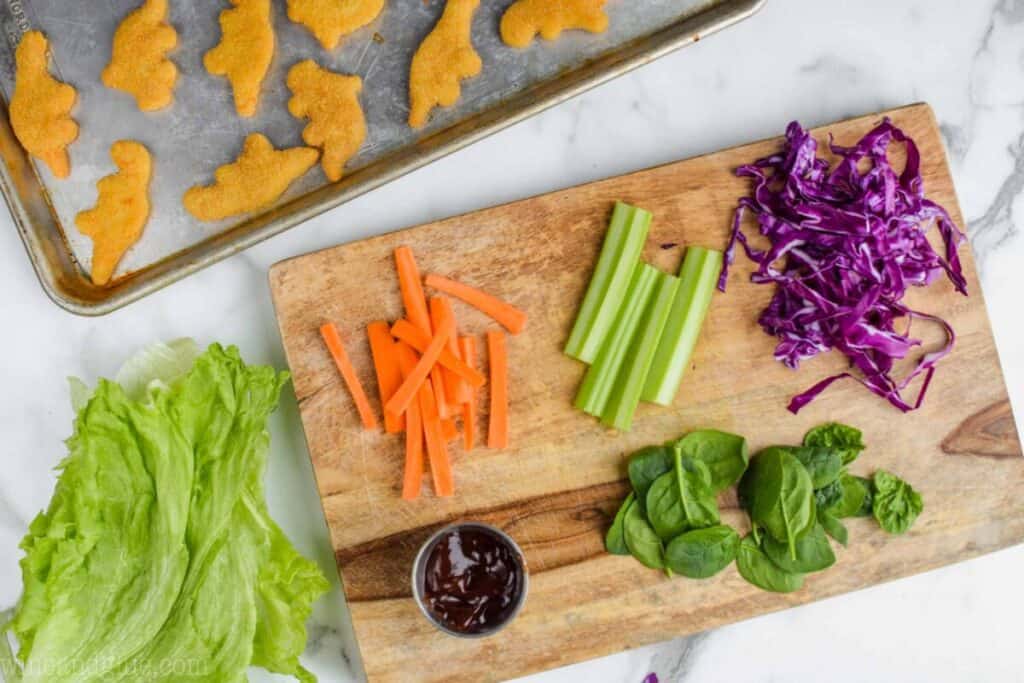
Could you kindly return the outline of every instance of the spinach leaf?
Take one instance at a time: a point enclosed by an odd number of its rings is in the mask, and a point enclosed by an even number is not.
[[[796,556],[792,558],[787,544],[769,537],[764,540],[762,547],[764,552],[772,562],[785,571],[791,573],[810,573],[824,570],[836,563],[836,558],[825,532],[820,524],[816,524],[811,531],[800,537],[796,542]]]
[[[758,524],[772,537],[787,544],[793,558],[796,554],[796,540],[812,528],[815,522],[815,508],[811,478],[806,469],[796,457],[785,448],[772,447],[764,450],[753,459],[740,484],[740,498],[747,509],[752,521]]]
[[[887,533],[900,534],[905,533],[912,525],[924,508],[922,496],[906,482],[895,475],[883,470],[877,470],[874,475],[873,481],[874,487],[873,514],[880,525]]]
[[[737,568],[741,576],[751,584],[767,591],[782,593],[788,593],[798,590],[803,586],[804,575],[786,572],[775,565],[761,549],[751,534],[747,535],[741,542],[738,549],[736,559]]]
[[[713,576],[730,564],[735,558],[740,539],[736,531],[727,525],[718,525],[707,528],[689,531],[673,539],[666,548],[666,564],[672,571],[690,578],[701,579]]]
[[[625,542],[623,526],[625,517],[628,510],[635,500],[635,494],[631,492],[624,501],[616,514],[612,525],[606,534],[605,545],[608,552],[617,555],[627,555],[631,554]]]
[[[839,478],[831,484],[815,491],[815,501],[819,512],[827,511],[836,518],[844,518],[857,516],[863,507],[865,498],[869,493],[870,481],[866,485],[863,479],[844,472]]]
[[[869,517],[873,515],[874,486],[872,480],[864,477],[857,476],[855,477],[861,484],[865,491],[865,497],[859,510],[852,516],[859,517]]]
[[[811,477],[813,488],[818,489],[828,486],[837,480],[842,470],[843,464],[840,452],[829,448],[803,446],[790,449],[792,453],[804,465]]]
[[[646,501],[646,511],[651,525],[660,537],[667,540],[689,529],[706,527],[719,523],[719,514],[716,497],[710,485],[710,474],[706,465],[702,462],[689,457],[683,457],[677,452],[674,456],[675,463],[672,471],[660,476],[649,489]]]
[[[830,513],[819,509],[818,512],[818,522],[825,531],[830,536],[845,547],[848,541],[848,531],[841,521]]]
[[[855,517],[862,508],[869,489],[860,478],[844,473],[838,481],[842,494],[840,499],[829,511],[837,518]]]
[[[623,523],[623,534],[625,543],[630,552],[636,559],[649,568],[658,569],[664,569],[664,552],[661,540],[653,530],[645,517],[641,507],[635,500],[627,509]]]
[[[740,436],[715,430],[700,430],[689,433],[672,444],[682,455],[691,457],[704,463],[710,471],[712,488],[717,494],[734,485],[744,473],[748,465],[749,455],[745,439]]]
[[[839,479],[826,486],[815,490],[814,494],[816,507],[820,510],[826,510],[831,509],[842,501],[843,495],[843,487]]]
[[[859,516],[870,493],[869,484],[865,485],[866,480],[843,472],[840,478],[825,488],[815,491],[818,521],[826,533],[844,546],[848,543],[848,531],[839,519],[843,518]],[[870,501],[868,501],[868,509],[870,515]]]
[[[659,477],[649,489],[645,505],[652,527],[660,538],[668,540],[690,528],[688,520],[678,488],[674,470]]]
[[[865,448],[862,439],[862,432],[852,427],[838,423],[827,423],[810,430],[804,437],[804,445],[812,447],[823,447],[838,451],[841,457],[843,465],[847,465],[853,462]]]
[[[673,467],[673,452],[671,448],[660,446],[651,446],[640,450],[630,457],[627,468],[629,478],[632,484],[638,500],[643,504],[646,499],[649,488],[657,478],[671,471]]]

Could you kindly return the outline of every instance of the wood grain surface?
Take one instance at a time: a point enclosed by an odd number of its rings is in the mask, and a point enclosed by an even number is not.
[[[1024,462],[971,253],[961,251],[971,297],[959,296],[944,279],[907,297],[912,306],[948,319],[959,334],[956,349],[939,367],[923,409],[905,416],[854,382],[838,383],[796,417],[785,411],[789,397],[844,365],[837,353],[812,360],[794,373],[772,359],[773,342],[755,323],[772,290],[746,281],[752,267],[739,257],[726,295],[717,293],[691,368],[673,408],[642,405],[631,433],[612,433],[570,405],[585,368],[561,352],[599,250],[614,199],[651,209],[655,217],[645,257],[666,269],[675,270],[685,244],[723,247],[737,197],[747,192],[747,183],[733,176],[734,167],[776,150],[780,140],[770,140],[557,192],[292,259],[272,267],[271,287],[321,497],[366,669],[371,681],[489,681],[506,679],[710,628],[956,562],[1024,540]],[[803,590],[786,596],[763,592],[743,582],[733,566],[707,581],[671,580],[631,559],[604,554],[602,536],[625,491],[624,458],[635,449],[705,426],[743,433],[754,448],[798,441],[807,429],[826,420],[840,420],[863,428],[868,449],[852,468],[862,475],[884,466],[909,480],[924,494],[925,512],[906,537],[886,536],[871,519],[849,520],[851,542],[833,569],[809,577]],[[511,450],[453,451],[457,494],[444,501],[428,492],[412,504],[399,499],[403,461],[402,438],[362,430],[353,404],[316,332],[321,322],[334,321],[342,330],[353,362],[373,396],[377,394],[364,327],[374,319],[394,320],[403,315],[391,252],[401,244],[412,246],[424,272],[437,272],[475,285],[513,302],[531,315],[526,332],[510,339]],[[435,529],[454,520],[482,520],[501,526],[523,546],[531,572],[531,593],[520,617],[497,638],[454,640],[433,629],[416,610],[409,583],[410,563],[420,543]],[[926,192],[963,224],[934,114],[926,104],[887,113],[920,144]],[[852,144],[884,115],[876,114],[819,129],[819,141],[830,130],[840,144]],[[493,323],[457,301],[456,314],[467,332],[481,336]],[[748,526],[730,493],[722,499],[724,519],[744,531]],[[916,328],[928,348],[942,341],[938,329]]]

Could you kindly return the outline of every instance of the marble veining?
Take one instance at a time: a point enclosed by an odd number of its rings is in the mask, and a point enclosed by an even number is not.
[[[6,332],[0,344],[0,459],[0,607],[15,605],[21,588],[17,546],[31,519],[49,500],[72,420],[65,378],[110,376],[129,353],[147,342],[186,335],[238,344],[249,361],[285,365],[267,290],[266,271],[277,260],[316,249],[777,134],[794,118],[809,126],[921,100],[931,103],[941,123],[1020,431],[1024,412],[1024,325],[1019,312],[1024,279],[1024,0],[862,0],[858,2],[772,0],[752,20],[665,58],[418,171],[101,320],[77,318],[59,311],[41,293],[7,212],[0,211],[0,265],[5,275],[0,297]],[[948,568],[683,639],[678,639],[522,679],[527,683],[639,683],[653,670],[663,683],[730,682],[995,681],[1020,680],[1019,637],[1024,622],[1017,608],[1024,603],[1024,548],[1017,547]],[[268,474],[270,509],[302,552],[318,561],[334,582],[331,594],[314,607],[305,662],[323,681],[345,683],[363,678],[350,620],[337,580],[293,396],[288,390],[271,423],[273,442]],[[252,681],[273,680],[261,671],[252,671]]]
[[[993,201],[982,215],[970,222],[972,244],[979,254],[986,257],[990,250],[1001,246],[1019,234],[1014,219],[1015,204],[1019,202],[1021,196],[1024,191],[1024,132],[1020,137],[1008,146],[1008,152],[1013,158],[1013,168],[1000,185]]]

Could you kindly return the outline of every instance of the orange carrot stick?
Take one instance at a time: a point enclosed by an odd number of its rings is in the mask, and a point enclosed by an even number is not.
[[[462,360],[458,334],[458,325],[450,299],[442,296],[438,298],[441,303],[439,304],[448,314],[452,324],[451,335],[448,342],[448,349],[455,358]],[[450,390],[448,398],[450,403],[454,406],[460,406],[465,400],[461,400],[469,390],[468,384],[460,377],[449,369],[446,369],[447,375],[451,377],[451,382],[446,387]]]
[[[486,380],[484,375],[461,360],[457,358],[445,347],[437,361],[468,382],[470,386],[475,389],[483,386]],[[424,352],[431,340],[430,336],[424,334],[408,320],[399,320],[392,326],[391,334],[401,341],[406,343],[418,352]]]
[[[423,425],[435,491],[438,496],[451,496],[454,492],[454,484],[450,462],[447,449],[447,444],[442,434],[441,421],[438,414],[433,391],[429,379],[425,379],[418,391],[418,398],[423,419]]]
[[[435,397],[435,401],[439,415],[443,419],[449,419],[452,415],[445,394],[445,386],[443,374],[443,368],[438,364],[435,365],[430,372],[430,377]]]
[[[430,343],[423,353],[412,373],[404,380],[402,384],[385,406],[385,410],[397,415],[403,414],[436,363],[441,351],[445,349],[447,342],[448,329],[443,325],[439,332],[435,334]]]
[[[446,367],[445,372],[445,385],[447,398],[454,414],[460,414],[462,404],[468,402],[472,391],[467,382],[451,370]],[[448,312],[453,327],[448,344],[448,349],[454,357],[464,362],[459,342],[458,331],[455,315],[450,300],[446,297],[436,297],[431,299],[431,313],[433,317],[434,300],[437,299],[440,303],[435,305],[444,309]]]
[[[442,434],[446,442],[451,442],[458,438],[459,432],[454,418],[441,419]]]
[[[435,365],[432,369],[430,375],[431,381],[435,395],[435,401],[439,415],[443,420],[451,417],[452,413],[449,407],[446,371],[439,365]],[[441,331],[442,327],[446,328],[449,344],[454,330],[454,321],[450,318],[444,318],[444,308],[436,296],[429,300],[429,311],[433,333],[436,335]]]
[[[463,405],[463,422],[464,448],[467,452],[474,449],[476,413],[476,392],[469,390],[469,400]],[[476,360],[476,340],[471,337],[464,337],[459,340],[462,356],[466,364],[475,368]]]
[[[423,451],[424,440],[421,413],[418,401],[412,401],[406,413],[406,435],[405,466],[403,479],[402,498],[406,500],[413,500],[418,497],[421,488],[424,468]],[[417,355],[408,345],[399,342],[394,345],[401,372],[403,377],[408,376],[413,370],[417,362]]]
[[[439,323],[442,311],[447,311],[448,315],[449,333],[447,348],[455,357],[459,358],[457,327],[455,323],[454,313],[449,300],[445,297],[430,297],[429,304],[431,318],[435,331]],[[460,413],[460,401],[457,400],[461,381],[459,377],[446,368],[440,367],[438,369],[442,377],[443,399],[447,406],[448,416],[454,416]],[[439,396],[437,401],[443,400]]]
[[[528,317],[524,312],[505,302],[468,285],[434,274],[429,274],[425,281],[428,286],[458,298],[480,310],[508,329],[513,334],[519,334],[525,326]]]
[[[402,298],[406,310],[408,319],[421,330],[427,334],[431,333],[430,317],[427,306],[426,298],[423,291],[420,274],[411,249],[406,246],[399,246],[394,253]]]
[[[507,352],[504,333],[491,329],[487,334],[487,340],[490,366],[491,406],[488,437],[488,447],[493,448],[508,448],[508,443],[509,418],[508,413],[508,383]]]
[[[397,390],[403,379],[395,343],[390,334],[390,329],[386,321],[374,321],[367,328],[367,332],[377,378],[381,401],[382,405],[386,403]],[[385,412],[384,416],[385,430],[388,434],[401,432],[405,425],[405,417],[401,415],[397,416]]]
[[[421,489],[424,470],[423,447],[424,440],[421,413],[418,403],[414,403],[407,412],[406,459],[403,481],[402,498],[406,500],[413,500],[418,497]]]
[[[333,323],[326,323],[319,328],[321,335],[337,367],[353,398],[363,424],[366,429],[374,429],[376,425],[376,419],[366,394],[343,346],[338,330]]]

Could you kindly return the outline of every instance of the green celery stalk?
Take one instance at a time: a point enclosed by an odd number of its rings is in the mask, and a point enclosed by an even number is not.
[[[639,260],[651,223],[652,215],[644,210],[618,201],[615,206],[600,256],[565,349],[567,355],[587,363],[592,363],[596,358],[618,314],[636,264]]]
[[[587,370],[575,401],[575,407],[587,413],[598,417],[603,414],[615,385],[621,367],[645,312],[660,273],[657,269],[643,262],[638,262],[634,269],[630,284],[613,327],[593,364]]]
[[[708,310],[723,264],[723,256],[721,252],[700,247],[688,247],[679,275],[680,285],[641,396],[643,400],[666,406],[671,404],[677,394],[686,370],[689,364]]]
[[[659,272],[658,279],[642,322],[629,349],[626,360],[621,369],[611,398],[602,417],[602,423],[624,431],[630,429],[634,413],[639,403],[643,389],[677,292],[680,281],[677,277]]]

